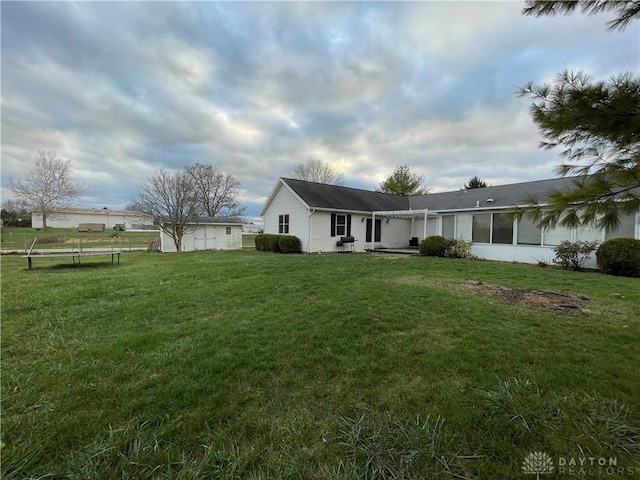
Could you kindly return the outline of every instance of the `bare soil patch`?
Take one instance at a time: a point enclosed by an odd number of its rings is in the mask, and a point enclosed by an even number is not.
[[[509,303],[543,308],[570,315],[587,315],[591,313],[587,307],[589,303],[590,299],[584,295],[547,290],[526,289],[514,288],[499,285],[485,284],[481,282],[471,281],[463,283],[464,287],[469,289],[477,295],[502,298]]]

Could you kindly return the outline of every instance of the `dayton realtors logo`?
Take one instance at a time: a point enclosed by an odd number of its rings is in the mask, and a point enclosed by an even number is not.
[[[536,480],[540,480],[540,475],[548,475],[554,473],[558,476],[575,476],[596,477],[619,476],[633,476],[640,473],[640,468],[628,466],[627,467],[619,465],[617,458],[591,457],[566,457],[560,456],[554,460],[551,456],[544,452],[531,452],[524,459],[521,467],[524,474],[536,475]]]
[[[537,475],[536,479],[539,480],[541,475],[551,474],[554,470],[554,463],[550,456],[543,452],[532,452],[524,458],[522,469],[525,474],[533,474]]]

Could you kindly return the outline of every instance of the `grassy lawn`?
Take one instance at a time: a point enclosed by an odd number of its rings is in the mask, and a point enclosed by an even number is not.
[[[357,255],[289,256],[249,251],[170,254],[126,253],[118,267],[89,258],[80,269],[45,258],[29,273],[24,258],[2,257],[2,478],[139,479],[274,478],[374,479],[383,478],[448,478],[497,479],[536,478],[522,473],[523,460],[530,452],[548,452],[559,470],[558,458],[615,458],[619,469],[605,478],[637,478],[640,474],[640,345],[640,280],[489,261]],[[573,292],[589,297],[587,314],[569,315],[474,294],[464,285],[468,280],[511,287]]]

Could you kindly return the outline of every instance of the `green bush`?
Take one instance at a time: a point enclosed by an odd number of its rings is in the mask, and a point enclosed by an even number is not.
[[[282,253],[300,253],[302,249],[301,241],[298,237],[290,235],[280,235],[279,237],[278,244],[279,248]]]
[[[571,242],[567,240],[563,240],[559,245],[554,248],[555,256],[553,262],[560,265],[565,268],[569,268],[573,270],[578,271],[582,269],[584,265],[589,259],[591,255],[598,247],[599,241],[583,241]]]
[[[444,257],[449,249],[453,246],[454,242],[450,240],[448,240],[441,236],[429,236],[424,239],[421,243],[419,249],[421,255],[425,256],[429,256]]]
[[[629,238],[619,238],[606,241],[601,244],[596,253],[597,264],[600,270],[604,273],[618,276],[635,277],[640,277],[640,240]]]
[[[257,234],[255,238],[255,244],[256,250],[261,251],[265,251],[266,247],[266,235],[264,234]]]
[[[280,253],[280,249],[278,243],[279,239],[279,235],[273,234],[267,234],[266,237],[266,251],[270,251],[278,253]]]
[[[255,242],[256,250],[263,251],[270,251],[278,253],[298,253],[302,251],[301,242],[297,236],[290,235],[264,234],[260,234],[255,236]]]

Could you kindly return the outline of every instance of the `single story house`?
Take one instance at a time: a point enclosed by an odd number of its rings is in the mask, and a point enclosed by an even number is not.
[[[428,236],[441,235],[446,238],[473,240],[473,255],[481,258],[528,263],[549,262],[554,258],[553,248],[563,240],[605,240],[621,237],[640,238],[640,213],[622,217],[619,230],[607,232],[600,229],[576,229],[561,227],[541,230],[527,216],[517,219],[505,214],[516,206],[523,206],[524,198],[530,195],[543,204],[547,193],[555,189],[561,190],[571,185],[572,178],[559,178],[474,189],[414,196],[401,196],[372,191],[285,178],[279,178],[260,212],[264,219],[264,232],[296,235],[300,238],[305,252],[341,252],[345,247],[339,243],[342,237],[354,237],[353,250],[361,252],[366,250],[407,248]]]
[[[64,208],[56,208],[50,210],[47,214],[47,226],[53,228],[79,228],[80,224],[95,224],[104,225],[104,230],[111,230],[117,225],[124,225],[125,230],[129,230],[134,229],[139,226],[148,226],[153,225],[153,219],[151,216],[138,212],[122,210],[110,210],[106,208],[100,209]],[[43,228],[42,212],[36,210],[32,212],[32,228]]]
[[[242,237],[243,219],[232,217],[227,218],[219,217],[208,217],[196,219],[189,223],[182,239],[182,252],[205,250],[223,250],[242,249]],[[166,224],[164,224],[160,234],[161,248],[161,252],[176,252],[176,248],[173,240],[168,234]]]

